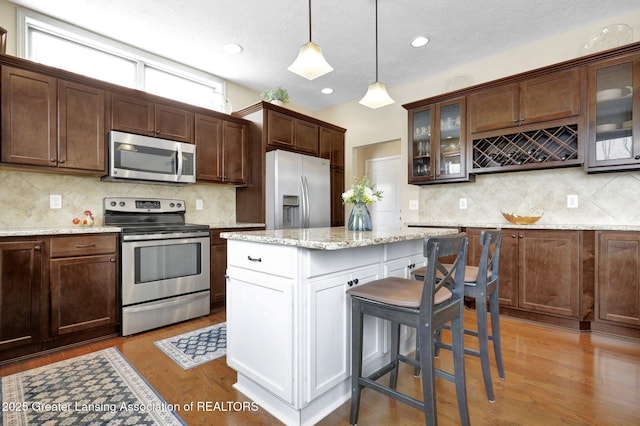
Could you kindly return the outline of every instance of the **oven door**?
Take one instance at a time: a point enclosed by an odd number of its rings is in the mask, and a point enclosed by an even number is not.
[[[177,234],[146,236],[137,235],[124,236],[121,249],[122,285],[122,305],[124,306],[202,291],[210,289],[210,236],[192,237],[185,237]],[[133,241],[127,239],[132,237]]]

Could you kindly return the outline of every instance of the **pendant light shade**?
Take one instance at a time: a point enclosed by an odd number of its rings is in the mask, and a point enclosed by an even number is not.
[[[311,80],[321,76],[334,70],[334,68],[327,62],[323,56],[321,47],[309,40],[309,42],[301,46],[297,57],[293,63],[288,68],[289,71]]]
[[[301,46],[298,55],[293,63],[288,68],[288,70],[310,80],[312,80],[334,70],[325,59],[319,46],[311,41],[311,0],[309,0],[309,42]]]
[[[385,106],[391,104],[395,102],[390,96],[387,92],[384,84],[377,81],[369,85],[368,89],[365,95],[359,102],[361,104],[370,108],[374,109]]]
[[[391,104],[395,102],[389,95],[384,84],[378,81],[378,3],[377,0],[375,2],[375,51],[376,73],[376,81],[370,85],[364,97],[358,102],[361,104],[370,108],[374,109]]]

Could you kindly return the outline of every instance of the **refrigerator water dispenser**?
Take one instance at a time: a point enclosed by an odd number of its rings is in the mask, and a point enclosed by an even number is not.
[[[282,205],[283,215],[283,228],[295,228],[299,227],[299,197],[295,195],[283,195]]]

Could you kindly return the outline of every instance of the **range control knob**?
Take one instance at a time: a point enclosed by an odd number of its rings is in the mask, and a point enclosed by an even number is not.
[[[118,204],[114,201],[111,201],[110,204],[113,208],[115,206]]]
[[[176,205],[172,202],[168,205],[172,208],[176,207],[174,206]]]
[[[182,207],[182,203],[177,203],[177,207],[180,208]]]
[[[125,202],[124,201],[120,201],[119,204],[122,208],[123,207],[125,206]]]

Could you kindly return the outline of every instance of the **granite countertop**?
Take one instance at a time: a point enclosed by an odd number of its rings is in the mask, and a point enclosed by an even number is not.
[[[459,231],[454,228],[406,228],[384,229],[360,232],[349,231],[344,227],[328,227],[324,228],[294,229],[236,232],[227,232],[221,233],[221,237],[230,240],[236,240],[298,247],[323,250],[335,250],[420,239],[431,236],[454,234]]]
[[[54,235],[73,234],[106,233],[117,233],[121,231],[121,228],[113,226],[78,226],[56,227],[46,227],[41,227],[8,228],[0,228],[0,237],[38,236]]]
[[[93,226],[74,226],[52,227],[47,227],[43,226],[35,227],[5,228],[0,228],[0,237],[44,236],[51,235],[80,234],[103,233],[119,233],[122,228],[114,226],[95,225]],[[208,225],[211,229],[218,228],[231,229],[236,228],[240,229],[244,228],[259,227],[264,227],[264,224],[254,223],[217,223]]]
[[[640,231],[640,224],[619,224],[615,225],[609,224],[559,224],[537,223],[529,225],[518,225],[507,222],[493,223],[462,223],[440,222],[415,222],[405,224],[410,227],[453,227],[458,228],[462,227],[471,228],[484,228],[507,229],[515,228],[520,229],[561,230],[587,230],[632,231]]]

